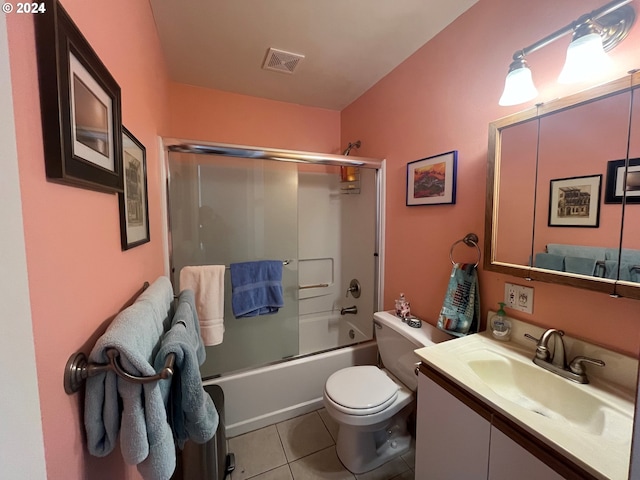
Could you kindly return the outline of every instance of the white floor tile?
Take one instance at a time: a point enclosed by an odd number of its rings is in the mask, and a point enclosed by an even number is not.
[[[323,421],[325,425],[329,431],[335,443],[337,439],[338,431],[338,424],[329,414],[325,408],[321,408],[318,412]]]
[[[291,462],[308,455],[317,452],[334,444],[333,440],[322,420],[317,412],[313,412],[277,424],[276,427],[283,445],[287,460]]]
[[[254,476],[274,469],[287,463],[284,451],[278,435],[276,427],[273,425],[229,439],[229,451],[235,454],[236,467],[232,474],[232,480],[244,480]]]
[[[394,479],[399,475],[410,470],[408,465],[402,458],[398,457],[369,472],[356,475],[356,480],[389,480]]]
[[[250,480],[293,480],[292,474],[288,465],[282,466],[251,478]]]
[[[290,463],[290,466],[294,480],[354,480],[355,477],[341,464],[337,456],[335,447],[331,447]]]
[[[373,471],[358,475],[354,475],[345,468],[338,459],[335,448],[338,426],[325,409],[321,409],[315,412],[260,429],[228,440],[228,451],[234,453],[236,458],[236,467],[229,480],[414,480],[415,449],[412,447],[410,451]]]

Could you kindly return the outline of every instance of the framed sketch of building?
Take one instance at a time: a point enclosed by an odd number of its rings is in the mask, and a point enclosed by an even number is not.
[[[548,225],[562,227],[590,227],[595,228],[599,227],[600,202],[602,175],[576,177],[550,180],[550,187],[549,216]]]

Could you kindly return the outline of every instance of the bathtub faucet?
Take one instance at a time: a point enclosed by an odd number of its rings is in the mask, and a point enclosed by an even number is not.
[[[357,306],[352,306],[350,307],[346,307],[341,309],[340,313],[341,315],[352,314],[356,314],[358,313]]]

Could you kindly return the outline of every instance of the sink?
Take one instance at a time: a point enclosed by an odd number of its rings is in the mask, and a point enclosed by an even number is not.
[[[487,331],[416,350],[416,354],[424,362],[480,400],[492,410],[508,418],[525,431],[542,441],[600,479],[627,479],[633,428],[634,405],[638,363],[636,359],[573,339],[564,338],[569,356],[583,355],[604,360],[607,367],[600,369],[586,369],[591,383],[581,384],[571,381],[534,364],[535,346],[523,337],[525,332],[539,339],[543,330],[511,319],[512,325],[520,330],[508,341],[504,342],[493,339]]]
[[[461,361],[466,362],[469,367],[487,387],[503,398],[539,415],[568,426],[574,427],[592,435],[601,435],[625,428],[632,420],[629,415],[615,408],[585,388],[544,370],[530,361],[524,362],[488,349],[480,349],[461,356]]]

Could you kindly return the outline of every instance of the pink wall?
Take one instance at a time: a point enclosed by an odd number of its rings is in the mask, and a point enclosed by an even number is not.
[[[640,204],[634,204],[628,206],[625,212],[625,218],[631,219],[625,225],[623,235],[623,247],[627,248],[640,250]],[[630,158],[640,159],[640,95],[636,94],[633,107],[632,118],[632,132],[630,146]]]
[[[340,153],[340,112],[298,105],[180,84],[172,83],[170,89],[171,135],[176,138],[215,142],[321,152],[326,153]]]
[[[123,464],[119,451],[102,460],[87,455],[82,422],[82,394],[67,397],[62,388],[62,368],[70,354],[80,349],[88,351],[116,312],[137,292],[143,282],[163,274],[157,135],[213,141],[339,153],[348,140],[363,140],[357,155],[388,158],[386,308],[401,290],[410,298],[416,313],[435,322],[451,267],[448,257],[450,244],[470,231],[483,235],[487,131],[488,122],[522,108],[501,109],[497,104],[512,51],[536,40],[600,3],[594,0],[540,1],[534,9],[524,3],[505,0],[484,0],[341,113],[169,83],[149,4],[122,0],[62,0],[65,7],[122,88],[123,123],[147,148],[151,242],[126,252],[120,251],[117,197],[50,183],[45,180],[32,19],[25,15],[7,15],[33,326],[46,453],[48,478],[139,479],[136,470]],[[570,333],[636,354],[638,302],[537,282],[534,323],[564,327]],[[407,208],[404,203],[406,162],[453,149],[460,150],[457,205]],[[552,98],[573,90],[557,88],[552,81],[561,68],[563,46],[557,45],[530,56],[541,98]],[[618,65],[611,79],[631,68],[640,44],[639,27],[612,54]],[[501,299],[505,276],[482,272],[482,292],[485,310]],[[455,253],[459,259],[474,253],[462,247]]]
[[[477,232],[483,241],[488,122],[530,107],[535,103],[572,93],[591,85],[559,86],[555,82],[563,63],[568,39],[556,42],[528,58],[540,96],[528,104],[506,108],[497,105],[513,51],[538,40],[601,4],[599,0],[540,1],[535,4],[505,0],[482,0],[342,112],[342,140],[357,138],[363,142],[358,155],[387,158],[388,163],[385,286],[384,306],[391,309],[394,297],[404,291],[416,314],[434,323],[441,307],[451,268],[449,253],[450,245],[468,232]],[[564,328],[569,335],[581,337],[634,355],[638,353],[638,339],[640,302],[627,299],[613,299],[605,295],[567,287],[535,282],[534,316],[510,312],[514,316],[540,325]],[[455,149],[459,151],[457,204],[453,205],[405,207],[406,164],[411,161]],[[616,66],[602,80],[617,78],[638,65],[640,46],[640,29],[637,24],[626,40],[610,53]],[[503,299],[505,281],[523,283],[520,279],[482,271],[480,275],[483,314]],[[456,261],[474,260],[474,250],[457,247]]]
[[[88,352],[111,318],[141,287],[144,281],[152,281],[163,273],[161,221],[157,138],[167,123],[166,101],[168,78],[149,4],[124,0],[63,0],[64,6],[121,87],[123,124],[147,147],[149,210],[151,242],[126,252],[121,252],[118,201],[117,196],[49,183],[45,178],[33,22],[30,15],[7,15],[16,127],[33,327],[48,478],[54,480],[83,478],[100,479],[118,479],[139,478],[135,469],[124,465],[119,450],[103,460],[89,456],[86,450],[82,416],[84,394],[65,395],[62,382],[63,368],[69,356],[77,350]]]
[[[594,103],[584,105],[543,118],[540,125],[540,142],[538,176],[538,191],[541,201],[536,202],[536,216],[534,252],[543,252],[547,243],[596,246],[601,247],[616,248],[620,241],[620,232],[622,221],[622,204],[605,204],[604,199],[604,187],[606,180],[606,160],[615,160],[624,159],[626,155],[629,126],[629,110],[631,95],[628,91]],[[601,174],[602,178],[599,224],[599,228],[556,227],[548,226],[548,212],[550,185],[550,180]]]
[[[498,186],[499,194],[496,201],[499,214],[495,221],[498,233],[495,239],[495,246],[494,259],[499,262],[520,265],[528,265],[532,252],[532,238],[534,219],[534,204],[536,184],[536,148],[538,132],[538,120],[531,120],[524,123],[504,129],[500,135],[500,182]]]
[[[117,196],[49,183],[45,178],[33,23],[28,15],[7,16],[21,186],[34,335],[48,479],[92,478],[119,479],[139,478],[136,469],[125,465],[118,450],[103,459],[92,457],[86,452],[83,419],[83,393],[67,397],[62,387],[62,370],[69,356],[78,349],[88,352],[114,315],[137,293],[145,280],[151,281],[163,274],[162,230],[158,136],[163,135],[213,141],[337,153],[340,149],[339,112],[301,106],[179,85],[170,84],[148,2],[64,0],[65,8],[121,87],[123,124],[146,146],[147,154],[151,242],[126,252],[121,251]]]

